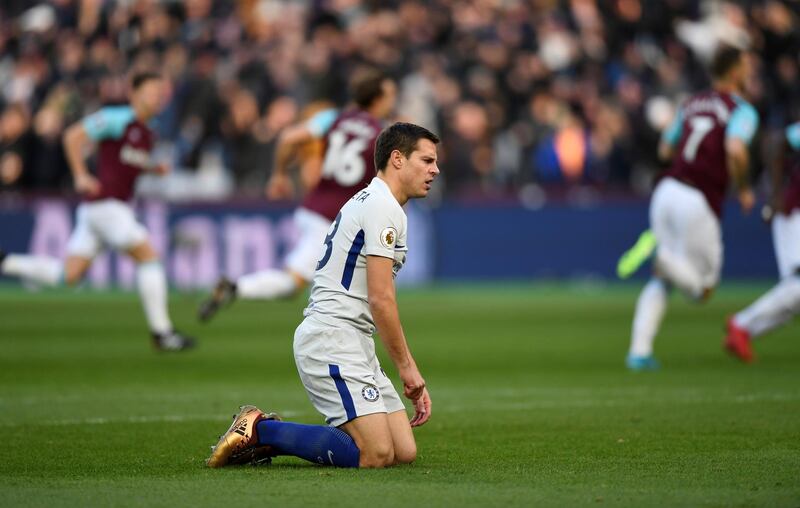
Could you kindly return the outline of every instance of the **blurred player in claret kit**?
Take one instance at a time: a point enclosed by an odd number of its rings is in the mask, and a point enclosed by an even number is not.
[[[770,162],[773,198],[764,211],[764,220],[771,221],[774,245],[781,281],[751,305],[728,320],[726,337],[724,345],[728,351],[743,361],[750,362],[754,360],[751,344],[751,340],[787,323],[800,312],[800,156],[800,121],[787,127],[782,136]],[[787,167],[792,169],[787,179],[785,171]]]
[[[650,202],[650,225],[653,233],[645,233],[639,241],[648,247],[631,249],[645,259],[655,249],[654,274],[639,296],[632,327],[632,337],[626,364],[631,370],[648,370],[657,368],[658,364],[653,356],[653,343],[666,309],[668,291],[673,285],[690,299],[699,302],[707,300],[718,282],[722,263],[722,239],[720,225],[723,204],[728,188],[732,184],[742,209],[746,214],[752,209],[755,199],[748,180],[749,153],[748,146],[758,128],[758,116],[754,108],[740,97],[750,70],[744,53],[730,46],[717,50],[711,65],[713,88],[689,98],[681,107],[676,118],[664,134],[659,147],[659,157],[672,161],[671,167],[655,188]]]
[[[137,263],[137,286],[155,347],[160,350],[177,351],[194,347],[195,340],[174,331],[167,309],[167,284],[164,270],[143,226],[136,219],[129,201],[133,195],[135,183],[139,175],[145,172],[164,174],[169,170],[166,166],[153,164],[150,153],[156,136],[146,123],[160,112],[165,102],[164,81],[155,73],[140,73],[132,78],[129,105],[105,107],[68,128],[64,136],[64,148],[74,179],[75,189],[84,197],[76,212],[76,225],[67,246],[67,256],[65,261],[48,257],[0,253],[0,272],[5,275],[17,276],[41,285],[56,286],[61,284],[74,285],[80,282],[97,254],[106,247],[125,253]],[[97,176],[91,175],[85,160],[86,149],[91,142],[98,143]]]
[[[294,196],[294,188],[287,170],[293,154],[298,148],[308,141],[324,137],[326,146],[321,177],[317,185],[304,199],[294,215],[294,220],[299,232],[299,239],[285,260],[285,269],[271,269],[241,276],[234,282],[226,278],[220,279],[209,297],[200,305],[199,318],[204,321],[209,320],[222,307],[237,298],[269,300],[293,296],[304,289],[314,274],[322,243],[328,229],[342,205],[357,191],[368,185],[375,174],[374,159],[375,140],[383,127],[383,121],[393,112],[396,99],[396,86],[393,80],[378,70],[366,69],[356,73],[351,83],[351,90],[354,106],[339,113],[331,109],[320,112],[308,121],[288,129],[282,134],[278,144],[272,176],[266,188],[269,199],[286,199]]]
[[[376,141],[374,162],[379,171],[367,187],[350,198],[337,214],[324,239],[304,320],[294,334],[294,355],[300,378],[313,405],[325,418],[327,425],[304,425],[281,421],[274,413],[267,414],[253,406],[243,406],[226,433],[222,435],[206,463],[211,467],[269,461],[273,456],[292,455],[320,464],[344,467],[382,467],[415,461],[417,451],[412,427],[423,425],[431,416],[431,400],[424,380],[409,349],[400,321],[396,300],[394,278],[405,262],[407,251],[407,219],[402,207],[409,199],[425,197],[438,173],[436,145],[440,140],[428,130],[413,124],[397,123],[382,132]],[[415,413],[410,422],[402,401],[377,359],[372,335],[376,330],[402,381],[404,395],[413,402]]]

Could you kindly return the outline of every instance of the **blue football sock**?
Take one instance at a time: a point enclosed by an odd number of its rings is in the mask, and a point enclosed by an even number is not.
[[[257,424],[259,444],[272,446],[279,454],[299,457],[315,463],[340,467],[359,467],[360,451],[352,437],[337,428],[319,425],[308,425],[272,420],[263,420]]]

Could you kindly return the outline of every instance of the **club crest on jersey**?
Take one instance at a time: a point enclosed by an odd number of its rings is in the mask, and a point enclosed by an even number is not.
[[[377,387],[373,385],[367,384],[362,389],[361,394],[364,399],[370,402],[374,402],[378,400],[380,396],[379,391]]]
[[[397,231],[391,227],[387,227],[381,232],[380,239],[382,245],[386,248],[394,248],[397,238]]]

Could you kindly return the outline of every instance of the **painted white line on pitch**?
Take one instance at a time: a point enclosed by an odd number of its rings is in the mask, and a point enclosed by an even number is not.
[[[455,404],[440,403],[437,411],[449,413],[471,412],[477,410],[497,410],[518,411],[542,409],[578,408],[640,406],[644,403],[640,399],[630,398],[613,399],[594,398],[589,399],[522,401],[505,401],[483,402],[466,406]],[[658,402],[673,401],[677,404],[709,404],[722,403],[745,404],[760,402],[783,402],[800,401],[800,394],[777,393],[773,394],[760,394],[714,397],[689,395],[670,397],[658,397]]]
[[[98,425],[140,423],[174,423],[204,421],[230,421],[230,417],[218,414],[211,415],[209,414],[187,414],[183,415],[166,415],[117,417],[96,417],[79,419],[43,420],[36,420],[34,425],[55,426]],[[14,422],[0,421],[0,427],[14,427],[30,425],[31,422]],[[289,418],[297,416],[302,413],[295,411],[281,411],[280,416]]]

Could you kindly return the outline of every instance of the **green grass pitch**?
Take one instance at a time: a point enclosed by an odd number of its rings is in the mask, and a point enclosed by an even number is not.
[[[174,321],[185,331],[199,335],[202,347],[185,355],[158,354],[151,350],[135,294],[79,292],[27,293],[9,286],[0,293],[0,506],[473,506],[800,506],[800,322],[791,325],[757,343],[758,363],[746,367],[725,356],[720,349],[724,316],[749,303],[768,286],[723,286],[709,306],[692,306],[674,295],[656,349],[663,369],[655,373],[629,373],[623,367],[637,287],[587,288],[491,285],[402,290],[399,298],[404,327],[433,398],[433,418],[416,432],[420,453],[416,464],[377,472],[321,468],[292,458],[279,458],[269,467],[208,470],[202,462],[240,404],[251,403],[301,422],[322,423],[307,399],[296,374],[291,351],[292,334],[305,301],[271,303],[238,302],[206,326],[193,321],[198,295],[172,294]]]

